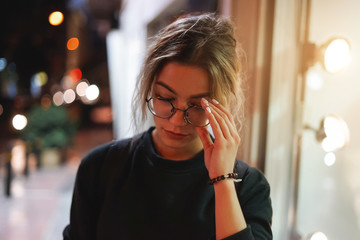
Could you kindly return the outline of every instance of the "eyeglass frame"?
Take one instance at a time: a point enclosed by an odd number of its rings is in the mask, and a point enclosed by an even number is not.
[[[184,119],[185,119],[187,123],[191,124],[192,126],[199,127],[204,127],[209,125],[211,123],[209,122],[205,125],[196,125],[192,123],[191,122],[188,118],[188,110],[194,107],[199,107],[195,105],[192,105],[190,106],[184,110],[180,109],[175,107],[171,101],[172,100],[167,99],[163,99],[159,97],[151,97],[149,99],[145,99],[145,102],[146,100],[149,111],[155,116],[164,119],[168,119],[172,117],[176,112],[178,110],[184,113]],[[155,114],[150,107],[149,103],[152,99],[156,99],[169,102],[172,107],[171,112],[171,114],[167,117],[161,117]],[[201,109],[205,111],[202,107]]]

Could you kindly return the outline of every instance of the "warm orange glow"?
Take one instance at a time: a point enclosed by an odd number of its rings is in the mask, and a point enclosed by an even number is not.
[[[78,68],[73,69],[70,73],[70,76],[74,82],[77,82],[81,79],[82,75],[82,71]]]
[[[62,13],[59,11],[56,11],[52,12],[49,16],[49,23],[54,26],[60,25],[63,21],[64,17]]]
[[[48,95],[44,96],[41,98],[41,106],[45,111],[49,109],[50,108],[52,103],[51,100],[50,96],[46,96]]]
[[[350,136],[348,127],[346,123],[343,119],[338,116],[334,114],[329,114],[324,118],[323,122],[324,132],[326,137],[322,140],[321,144],[325,152],[332,152],[343,148],[348,145]]]
[[[351,52],[350,45],[348,41],[344,39],[339,38],[331,41],[327,46],[325,50],[324,57],[324,65],[326,70],[331,73],[335,73],[338,72],[346,67],[351,61]]]
[[[71,38],[67,41],[67,49],[70,50],[76,50],[78,48],[79,44],[79,39],[75,37]]]
[[[96,107],[98,108],[94,108],[91,112],[91,116],[90,114],[92,121],[93,121],[97,123],[103,123],[108,124],[112,122],[113,120],[112,115],[112,111],[111,107]]]

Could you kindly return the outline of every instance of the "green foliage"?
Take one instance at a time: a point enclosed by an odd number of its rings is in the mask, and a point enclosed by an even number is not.
[[[76,130],[75,124],[71,121],[70,117],[66,108],[59,106],[52,106],[46,110],[39,106],[34,106],[30,111],[28,115],[28,124],[23,133],[23,139],[28,142],[29,142],[32,147],[37,149],[44,148],[62,148],[68,146],[71,142]]]

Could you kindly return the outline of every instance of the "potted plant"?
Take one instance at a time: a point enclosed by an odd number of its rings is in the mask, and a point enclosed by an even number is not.
[[[67,109],[65,107],[52,105],[46,109],[38,105],[30,110],[28,114],[28,124],[24,130],[23,134],[23,138],[28,144],[29,150],[37,155],[38,162],[38,166],[45,165],[56,165],[63,161],[62,157],[65,150],[71,143],[76,130],[75,124],[71,119]]]

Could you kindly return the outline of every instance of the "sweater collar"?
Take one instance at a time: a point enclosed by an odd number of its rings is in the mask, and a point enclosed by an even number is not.
[[[144,137],[144,145],[147,155],[146,153],[147,158],[151,165],[161,168],[169,170],[182,171],[187,171],[193,169],[201,168],[201,167],[205,168],[204,159],[204,150],[203,150],[196,154],[193,158],[181,160],[170,160],[162,157],[158,152],[155,147],[152,136],[152,132],[156,127],[152,127],[147,131],[145,132]]]

